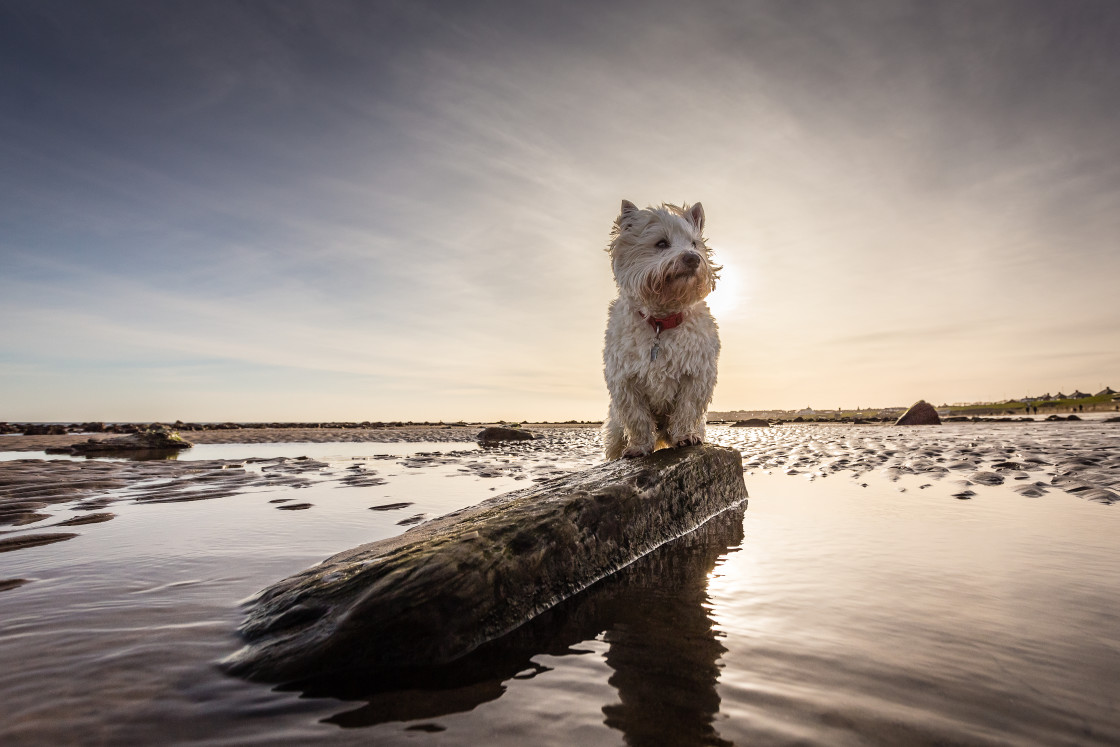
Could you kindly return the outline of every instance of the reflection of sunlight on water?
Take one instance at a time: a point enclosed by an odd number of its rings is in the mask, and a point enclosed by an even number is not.
[[[199,444],[176,455],[178,461],[261,458],[268,459],[279,457],[295,458],[306,457],[327,461],[343,461],[375,455],[405,456],[420,453],[441,453],[480,450],[476,442],[336,442],[316,443],[310,442],[234,444]]]
[[[707,303],[717,321],[722,317],[737,309],[740,304],[744,299],[746,288],[739,271],[734,265],[725,265],[720,273],[720,279],[715,290],[707,298]]]

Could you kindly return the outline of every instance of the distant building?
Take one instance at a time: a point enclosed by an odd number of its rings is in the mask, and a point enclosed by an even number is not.
[[[1105,389],[1098,393],[1094,396],[1111,396],[1117,393],[1109,387],[1106,386]]]
[[[1070,396],[1071,399],[1081,399],[1090,397],[1090,395],[1079,390],[1075,390]]]
[[[1064,400],[1069,398],[1064,394],[1060,392],[1059,393],[1055,395],[1054,399],[1059,400]]]

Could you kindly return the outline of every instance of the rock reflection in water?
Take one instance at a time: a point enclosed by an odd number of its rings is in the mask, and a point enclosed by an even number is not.
[[[617,690],[619,702],[603,706],[605,724],[624,733],[628,745],[687,743],[724,744],[712,724],[721,704],[716,689],[720,669],[719,660],[724,651],[706,607],[708,578],[722,556],[737,548],[743,538],[743,507],[723,511],[698,529],[662,547],[543,614],[499,640],[489,643],[451,665],[428,669],[372,674],[356,672],[292,684],[284,688],[302,691],[306,696],[368,701],[363,706],[334,715],[325,721],[349,729],[396,721],[415,721],[469,711],[504,694],[507,680],[534,677],[550,670],[532,660],[539,655],[580,654],[579,644],[602,635],[609,646],[605,661],[615,671],[608,682]]]

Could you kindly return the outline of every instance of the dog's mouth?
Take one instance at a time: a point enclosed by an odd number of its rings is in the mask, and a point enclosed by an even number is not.
[[[706,269],[703,264],[692,267],[682,261],[662,268],[658,274],[647,276],[644,281],[642,289],[642,296],[658,308],[680,309],[702,299],[711,290]]]

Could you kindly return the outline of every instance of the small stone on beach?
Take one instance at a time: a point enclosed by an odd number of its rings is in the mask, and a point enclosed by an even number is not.
[[[528,431],[512,428],[494,426],[485,428],[478,434],[477,439],[481,445],[492,445],[508,441],[534,440],[535,436]]]

